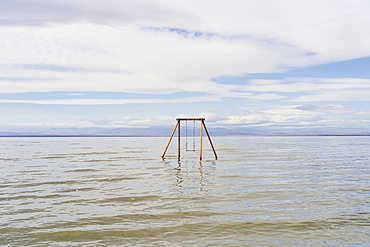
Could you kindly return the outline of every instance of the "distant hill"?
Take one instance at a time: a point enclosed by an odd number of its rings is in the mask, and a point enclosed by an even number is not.
[[[166,136],[171,134],[173,129],[174,128],[168,127],[151,127],[147,128],[118,128],[101,131],[95,133],[95,135],[119,135],[138,136]]]
[[[107,128],[62,128],[40,129],[34,129],[10,131],[1,131],[0,136],[6,137],[9,136],[170,136],[173,130],[174,126],[152,126],[154,127],[140,128],[115,128],[111,129]],[[336,128],[295,129],[285,129],[269,127],[261,128],[246,127],[232,128],[211,128],[207,126],[207,128],[211,136],[224,135],[361,135],[368,136],[370,133],[365,133],[354,129],[350,131]],[[200,131],[199,127],[193,130],[190,126],[187,131],[188,137],[194,134],[198,136]],[[186,130],[183,125],[181,130],[182,135],[186,135]]]
[[[104,128],[64,128],[42,129],[18,130],[13,132],[11,131],[6,131],[0,132],[0,136],[170,136],[173,130],[174,126],[153,126],[155,127],[139,128],[116,128],[112,129]],[[256,130],[252,130],[249,128],[237,129],[215,128],[207,128],[211,136],[218,135],[253,135],[261,133],[260,131]],[[187,132],[189,136],[194,134],[198,136],[200,131],[199,127],[194,130],[189,127]],[[185,135],[186,131],[182,126],[182,135]]]

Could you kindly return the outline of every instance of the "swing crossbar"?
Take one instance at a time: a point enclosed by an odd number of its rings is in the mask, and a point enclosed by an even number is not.
[[[175,120],[180,121],[203,121],[206,119],[204,118],[178,118]]]

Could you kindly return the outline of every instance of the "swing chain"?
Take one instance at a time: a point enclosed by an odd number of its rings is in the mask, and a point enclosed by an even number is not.
[[[192,145],[193,147],[194,148],[190,149],[191,146],[188,148],[188,125],[187,122],[189,121],[186,121],[185,126],[185,140],[186,138],[185,145],[186,151],[195,151],[195,120],[193,120],[193,145]],[[192,144],[189,144],[190,145]]]
[[[186,123],[186,132],[185,130],[186,134],[186,150],[188,150],[188,139],[187,128],[188,130],[187,125],[187,121],[185,121]]]

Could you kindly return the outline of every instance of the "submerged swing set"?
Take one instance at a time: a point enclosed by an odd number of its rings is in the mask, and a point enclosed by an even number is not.
[[[181,121],[185,121],[186,125],[185,133],[186,135],[186,151],[196,151],[195,146],[195,121],[200,121],[200,160],[202,160],[202,150],[203,130],[203,126],[207,135],[209,142],[211,146],[216,160],[218,159],[217,155],[212,142],[204,121],[205,121],[205,118],[176,118],[177,122],[173,131],[166,147],[163,153],[162,158],[164,158],[168,148],[170,144],[176,130],[177,129],[179,130],[177,131],[178,137],[178,159],[180,159],[180,144],[181,142],[180,137],[181,139],[180,130],[180,125]],[[193,141],[192,150],[191,147],[188,147],[188,133],[187,129],[188,125],[187,122],[189,121],[193,121]]]

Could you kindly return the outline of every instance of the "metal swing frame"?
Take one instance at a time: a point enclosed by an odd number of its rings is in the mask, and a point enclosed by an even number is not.
[[[217,155],[212,142],[209,134],[204,121],[205,121],[205,118],[176,118],[177,122],[173,131],[166,147],[163,153],[162,158],[164,158],[168,148],[170,144],[176,130],[178,127],[178,158],[180,161],[180,146],[181,140],[180,129],[180,125],[181,121],[200,121],[200,125],[201,129],[200,134],[200,160],[202,160],[202,151],[203,131],[203,127],[206,132],[209,142],[211,146],[216,160],[218,159]]]

